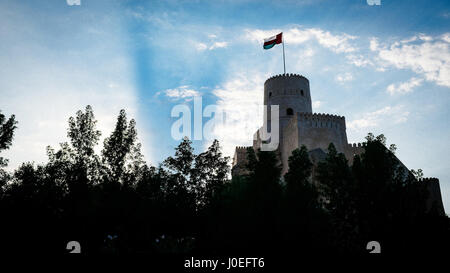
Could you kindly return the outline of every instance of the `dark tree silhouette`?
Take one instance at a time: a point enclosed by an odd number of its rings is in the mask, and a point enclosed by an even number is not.
[[[196,186],[197,202],[200,207],[208,207],[216,196],[223,188],[228,181],[228,174],[230,170],[228,163],[229,159],[228,157],[223,157],[220,148],[219,142],[215,139],[206,152],[201,153],[195,157],[195,162],[192,175],[193,183]]]
[[[319,162],[316,174],[322,196],[323,204],[325,209],[330,212],[332,224],[332,229],[334,233],[336,247],[344,252],[348,252],[357,249],[363,250],[355,237],[357,228],[354,221],[358,218],[355,217],[356,209],[355,196],[356,184],[352,176],[351,170],[345,157],[342,153],[337,152],[335,146],[331,143],[328,148],[328,152],[324,161]]]
[[[319,193],[316,186],[311,177],[313,165],[310,160],[306,146],[303,146],[299,149],[295,149],[292,153],[288,160],[289,170],[284,176],[286,185],[284,194],[283,219],[283,236],[285,246],[290,246],[290,249],[297,249],[298,253],[307,253],[310,255],[313,253],[320,253],[325,254],[331,246],[328,243],[330,238],[326,235],[330,233],[328,229],[329,224],[327,220],[328,216],[322,209],[319,199]]]
[[[11,146],[13,137],[14,136],[14,132],[17,127],[17,125],[16,127],[17,121],[15,119],[15,115],[11,115],[7,120],[5,115],[0,112],[0,151],[3,150],[7,149]]]
[[[4,150],[9,149],[12,143],[13,135],[14,137],[14,132],[17,127],[17,122],[15,119],[15,115],[11,115],[7,120],[5,115],[0,112],[0,154]],[[9,178],[8,174],[2,169],[7,166],[8,160],[0,156],[0,194],[3,187],[6,183]]]
[[[137,141],[137,132],[135,126],[135,121],[133,118],[127,125],[127,120],[125,110],[121,110],[114,130],[109,137],[104,140],[104,148],[102,151],[102,161],[106,174],[104,178],[105,181],[125,184],[125,186],[131,186],[138,178],[141,169],[145,164],[140,149],[141,145]]]
[[[289,159],[289,170],[282,179],[280,162],[276,152],[254,151],[252,147],[247,150],[248,175],[230,178],[229,158],[223,156],[217,139],[202,153],[196,154],[189,139],[184,138],[175,150],[175,154],[156,167],[146,163],[141,153],[134,120],[127,121],[125,110],[120,111],[114,131],[104,141],[100,156],[95,153],[100,136],[92,108],[88,105],[84,111],[79,111],[69,119],[68,142],[61,143],[59,149],[47,148],[48,160],[45,164],[25,163],[9,174],[3,168],[7,161],[1,158],[0,225],[0,248],[2,252],[22,254],[30,250],[30,246],[39,246],[40,253],[66,253],[66,244],[70,241],[80,241],[84,254],[149,254],[168,253],[208,255],[244,255],[251,256],[276,254],[283,250],[295,250],[295,255],[319,255],[341,253],[365,253],[366,242],[374,240],[380,241],[384,253],[440,252],[450,243],[449,218],[425,209],[426,189],[416,178],[423,176],[422,171],[408,171],[395,156],[396,145],[386,146],[386,137],[369,134],[362,154],[354,158],[350,167],[344,155],[337,152],[333,144],[328,147],[326,159],[313,166],[306,147],[294,150]],[[17,123],[13,115],[8,119],[0,113],[0,151],[10,148]]]

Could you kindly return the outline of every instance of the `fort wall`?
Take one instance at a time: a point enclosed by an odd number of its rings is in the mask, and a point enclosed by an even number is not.
[[[305,145],[308,150],[311,150],[319,148],[326,152],[330,143],[334,144],[338,152],[346,153],[348,144],[347,140],[345,122],[345,117],[327,114],[314,113],[296,113],[289,121],[283,130],[283,137],[280,144],[281,158],[283,165],[283,173],[287,172],[288,164],[288,159],[294,149],[298,148]]]
[[[245,175],[248,171],[246,167],[248,161],[247,158],[247,149],[252,147],[241,146],[237,146],[235,149],[235,153],[233,158],[232,167],[232,176],[237,175]]]
[[[347,145],[347,141],[345,119],[343,116],[339,116],[327,114],[320,114],[298,113],[297,115],[299,131],[299,146],[304,145],[310,150],[317,148],[321,148],[322,150],[327,151],[329,144],[333,142],[338,152],[344,152]]]
[[[288,159],[292,153],[292,151],[299,147],[298,145],[299,143],[298,117],[297,114],[291,118],[289,122],[283,130],[284,137],[280,140],[280,145],[281,157],[280,159],[282,163],[283,168],[282,169],[282,175],[288,171]]]
[[[363,153],[364,152],[364,148],[366,144],[367,143],[351,143],[347,144],[346,148],[344,151],[344,153],[346,157],[349,161],[349,164],[352,165],[353,163],[353,159],[355,155],[359,155]]]
[[[266,122],[270,124],[271,118],[271,105],[279,105],[280,133],[283,129],[286,126],[290,119],[295,113],[300,112],[312,113],[312,107],[309,83],[308,79],[298,74],[283,74],[281,75],[277,75],[270,78],[264,83],[264,105],[268,106],[267,118]]]
[[[445,215],[444,206],[443,207],[442,197],[440,189],[439,179],[437,178],[422,178],[418,180],[418,181],[425,184],[427,191],[428,194],[426,202],[426,208],[428,212],[432,210],[437,213],[441,215]]]

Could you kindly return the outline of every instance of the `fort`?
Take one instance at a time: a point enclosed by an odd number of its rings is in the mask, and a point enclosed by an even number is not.
[[[282,166],[283,176],[288,170],[288,159],[294,150],[304,145],[308,150],[311,161],[316,164],[325,158],[329,144],[333,143],[337,151],[345,155],[351,165],[355,156],[364,152],[364,143],[348,143],[346,131],[346,117],[320,113],[313,113],[309,81],[306,77],[296,74],[282,74],[268,78],[264,84],[264,103],[267,107],[267,114],[263,121],[263,128],[271,129],[271,106],[277,106],[279,110],[279,142],[278,147],[275,151]],[[232,176],[247,174],[247,148],[252,147],[256,152],[263,142],[260,135],[260,129],[254,135],[253,145],[248,147],[236,147],[232,165]],[[427,203],[428,209],[434,207],[443,215],[444,211],[440,189],[439,180],[435,178],[426,178],[418,181],[426,184],[429,192]]]

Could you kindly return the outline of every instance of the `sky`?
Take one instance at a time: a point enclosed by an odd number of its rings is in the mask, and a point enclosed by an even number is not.
[[[43,1],[21,0],[0,0],[0,110],[7,115],[15,114],[19,122],[12,147],[1,155],[10,159],[10,171],[26,161],[46,162],[46,146],[58,147],[59,143],[67,141],[67,119],[87,105],[92,105],[103,138],[110,134],[120,109],[125,109],[129,117],[136,119],[139,139],[147,162],[156,166],[173,152],[180,140],[173,138],[172,127],[179,118],[172,115],[173,108],[182,104],[190,110],[193,121],[196,109],[205,109],[211,104],[224,113],[226,122],[213,126],[209,138],[193,139],[196,152],[202,152],[215,137],[220,141],[225,155],[232,156],[235,146],[250,146],[254,132],[262,125],[262,112],[255,109],[262,104],[264,81],[271,76],[283,73],[282,46],[276,46],[269,50],[262,50],[263,39],[283,31],[284,35],[287,73],[301,74],[309,79],[314,112],[345,116],[349,143],[363,142],[367,133],[385,134],[388,144],[397,144],[397,156],[410,169],[423,169],[424,177],[439,177],[446,212],[450,212],[450,114],[450,1],[381,1],[381,5],[368,5],[367,0],[291,0],[281,1],[225,0],[211,1],[51,0]],[[200,130],[209,119],[204,112],[200,124]]]

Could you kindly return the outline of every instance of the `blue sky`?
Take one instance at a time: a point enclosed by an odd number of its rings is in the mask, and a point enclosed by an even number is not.
[[[281,46],[266,51],[262,50],[262,39],[284,31],[287,73],[300,73],[310,79],[314,111],[346,116],[348,142],[362,142],[368,132],[385,134],[389,143],[398,144],[398,157],[411,169],[422,168],[426,177],[439,177],[447,213],[450,208],[450,145],[450,3],[446,1],[381,1],[381,6],[368,6],[365,0],[343,1],[307,0],[301,1],[130,1],[109,1],[81,0],[81,5],[68,5],[65,0],[33,1],[1,0],[0,5],[0,109],[7,114],[15,113],[20,123],[13,147],[4,154],[10,159],[10,169],[25,161],[42,162],[46,160],[45,147],[66,141],[67,118],[88,104],[92,105],[104,137],[111,131],[119,110],[123,108],[137,121],[139,134],[147,161],[155,165],[172,153],[178,142],[171,137],[171,127],[175,119],[170,114],[174,105],[185,104],[193,108],[193,97],[202,97],[203,108],[214,103],[227,114],[228,123],[213,130],[213,136],[220,140],[226,154],[231,156],[235,145],[251,145],[252,133],[262,124],[262,116],[251,107],[262,103],[263,83],[269,77],[283,72]],[[199,152],[211,141],[193,141]]]

